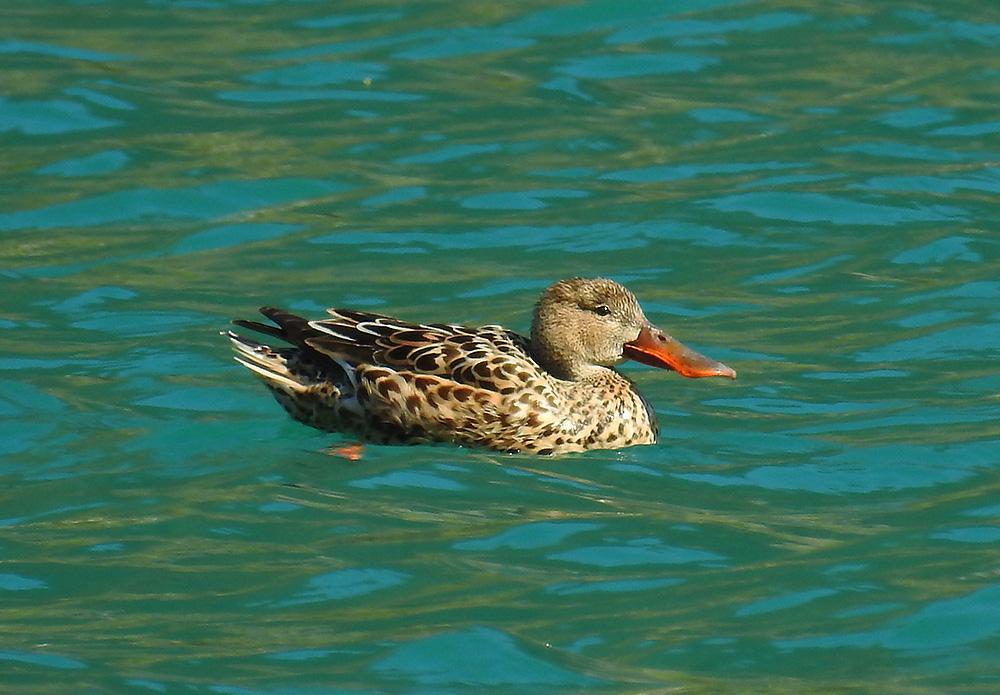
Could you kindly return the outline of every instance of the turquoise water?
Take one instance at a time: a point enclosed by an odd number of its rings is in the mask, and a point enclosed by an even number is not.
[[[647,2],[374,3],[210,0],[12,1],[0,8],[0,307],[0,682],[4,693],[269,693],[994,693],[1000,664],[1000,245],[998,241],[1000,6],[984,0],[945,3]],[[217,332],[265,302],[318,316],[327,305],[367,308],[415,320],[499,323],[525,331],[536,294],[553,279],[604,274],[628,284],[653,320],[689,344],[739,370],[739,380],[689,380],[636,365],[627,368],[660,413],[661,445],[543,460],[441,447],[369,448],[357,464],[321,453],[335,439],[293,423],[231,356]]]

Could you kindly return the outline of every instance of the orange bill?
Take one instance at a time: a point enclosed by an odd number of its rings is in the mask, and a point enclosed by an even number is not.
[[[721,376],[736,378],[735,370],[687,347],[651,324],[646,324],[642,329],[637,339],[624,345],[624,353],[625,357],[651,366],[674,370],[686,377],[702,377]]]

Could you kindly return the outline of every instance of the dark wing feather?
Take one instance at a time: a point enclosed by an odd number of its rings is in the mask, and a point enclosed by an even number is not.
[[[274,337],[287,342],[291,342],[283,330],[278,326],[248,320],[236,319],[231,321],[232,324],[260,333]]]

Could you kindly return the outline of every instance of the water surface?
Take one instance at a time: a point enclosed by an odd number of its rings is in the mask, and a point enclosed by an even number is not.
[[[0,672],[5,693],[691,693],[994,693],[1000,643],[1000,458],[998,249],[1000,10],[984,0],[948,3],[618,2],[411,3],[47,0],[0,8],[0,256],[0,600]],[[739,371],[739,380],[689,380],[636,365],[624,367],[656,405],[664,432],[660,445],[546,460],[442,447],[370,448],[356,465],[321,453],[335,439],[293,423],[234,362],[217,332],[265,302],[318,316],[328,304],[371,309],[415,320],[496,323],[527,331],[532,303],[550,281],[576,275],[606,275],[628,284],[657,324]]]

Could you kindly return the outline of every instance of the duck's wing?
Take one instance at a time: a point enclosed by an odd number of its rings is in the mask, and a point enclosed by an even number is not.
[[[526,338],[497,326],[473,328],[456,324],[415,324],[380,315],[337,309],[328,311],[334,318],[310,322],[310,327],[319,333],[306,341],[310,347],[331,357],[356,360],[361,364],[384,367],[394,371],[437,376],[458,384],[505,394],[517,390],[518,383],[540,378],[541,370],[528,353]]]
[[[454,383],[506,395],[527,389],[540,393],[547,383],[546,374],[529,355],[527,338],[494,324],[476,328],[447,323],[415,324],[377,313],[343,309],[328,309],[331,318],[311,321],[281,309],[263,306],[259,311],[275,324],[238,320],[235,324],[279,339],[342,365],[353,367],[383,367],[393,371],[436,376]]]

